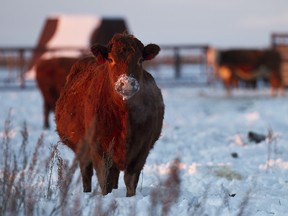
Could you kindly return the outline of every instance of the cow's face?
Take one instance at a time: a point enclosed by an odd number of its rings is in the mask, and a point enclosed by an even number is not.
[[[139,91],[141,87],[141,83],[143,72],[142,62],[146,60],[151,60],[159,53],[160,49],[159,45],[154,44],[150,44],[144,47],[144,46],[138,39],[131,35],[123,34],[116,34],[109,43],[108,46],[104,46],[97,44],[92,46],[91,49],[92,52],[95,57],[98,64],[108,64],[109,71],[109,75],[116,91],[124,100],[128,100],[133,96]]]

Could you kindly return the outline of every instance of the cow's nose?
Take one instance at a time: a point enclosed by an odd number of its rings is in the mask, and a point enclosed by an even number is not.
[[[136,84],[134,80],[132,81],[130,82],[132,83],[130,83],[132,87],[135,87]]]
[[[140,87],[139,83],[133,76],[129,76],[125,74],[122,74],[115,83],[115,89],[117,93],[121,96],[122,96],[123,100],[125,100],[129,99],[133,96],[139,91]]]
[[[120,84],[121,87],[124,87],[125,86],[125,82],[123,81],[121,81]]]

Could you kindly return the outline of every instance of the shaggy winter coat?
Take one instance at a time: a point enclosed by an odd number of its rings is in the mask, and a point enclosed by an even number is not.
[[[142,66],[143,61],[153,59],[160,50],[159,46],[152,44],[145,46],[134,36],[125,34],[116,34],[106,46],[95,44],[91,49],[94,56],[81,59],[72,67],[65,87],[56,105],[56,118],[57,130],[62,141],[75,152],[80,163],[84,192],[91,192],[91,181],[94,166],[103,195],[111,192],[113,188],[118,188],[119,171],[124,170],[124,179],[127,190],[126,196],[134,196],[140,174],[150,150],[159,137],[161,132],[164,115],[164,105],[161,92],[153,78]]]

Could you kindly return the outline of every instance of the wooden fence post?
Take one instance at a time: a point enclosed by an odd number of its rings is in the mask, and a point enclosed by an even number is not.
[[[179,52],[179,48],[178,47],[174,47],[174,56],[175,72],[175,78],[178,79],[181,77],[181,60]]]
[[[24,56],[24,49],[19,49],[19,63],[20,79],[20,86],[21,88],[25,88],[25,78],[24,74],[25,72],[24,70],[25,66],[24,68],[25,63]]]

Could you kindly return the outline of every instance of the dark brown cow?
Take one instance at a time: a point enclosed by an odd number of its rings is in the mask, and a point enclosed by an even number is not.
[[[78,58],[60,57],[56,57],[51,59],[44,59],[40,60],[36,67],[36,79],[38,87],[41,92],[43,100],[43,110],[44,128],[50,128],[49,119],[49,113],[55,110],[56,102],[60,95],[60,93],[66,81],[66,78],[72,66]]]
[[[160,135],[164,114],[164,105],[161,92],[150,74],[142,68],[142,61],[153,59],[159,53],[160,47],[154,44],[144,45],[132,35],[124,34],[116,34],[107,46],[97,45],[92,46],[91,50],[95,57],[84,58],[75,63],[68,76],[66,84],[56,105],[56,118],[57,130],[61,140],[75,152],[80,163],[84,192],[91,192],[91,181],[94,166],[103,195],[111,192],[113,188],[117,188],[120,170],[124,171],[124,179],[127,190],[126,196],[135,196],[139,176],[150,150]]]
[[[218,52],[217,73],[223,81],[227,91],[228,96],[230,94],[230,90],[233,85],[237,85],[238,81],[241,80],[248,82],[256,82],[256,80],[261,78],[268,81],[271,87],[271,95],[275,95],[277,90],[281,90],[283,94],[284,85],[282,81],[281,70],[281,58],[280,54],[276,51],[271,49],[265,50],[238,49],[231,49]]]
[[[51,59],[43,59],[38,62],[36,66],[36,79],[38,87],[42,95],[43,101],[43,110],[44,128],[50,128],[49,119],[49,113],[55,111],[56,102],[60,95],[60,93],[65,84],[67,76],[72,66],[79,58],[67,57],[56,57]]]

